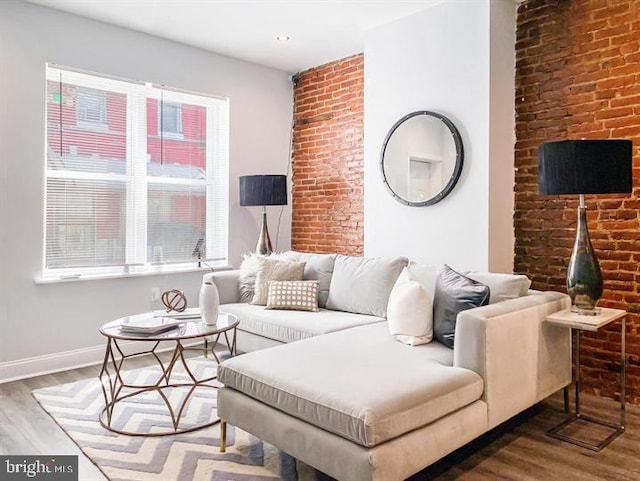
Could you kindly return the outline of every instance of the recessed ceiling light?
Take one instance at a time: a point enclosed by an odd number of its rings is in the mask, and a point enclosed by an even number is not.
[[[285,42],[291,39],[290,38],[290,37],[286,35],[278,35],[275,39],[281,42]]]

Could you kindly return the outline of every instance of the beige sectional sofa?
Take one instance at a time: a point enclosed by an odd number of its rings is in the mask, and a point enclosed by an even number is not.
[[[224,423],[240,427],[340,481],[403,480],[568,384],[571,377],[570,331],[544,323],[546,315],[570,306],[569,297],[561,293],[528,291],[525,295],[506,300],[496,283],[494,303],[458,313],[453,350],[436,341],[418,346],[403,345],[390,334],[385,317],[327,309],[316,312],[278,311],[239,302],[238,270],[207,275],[219,286],[221,310],[239,315],[238,349],[247,353],[225,361],[219,368],[219,380],[226,386],[218,391],[218,414]],[[356,310],[376,310],[387,301],[379,297],[392,288],[397,269],[388,266],[387,282],[373,282],[370,289],[357,283],[368,275],[355,258],[339,258],[336,265],[358,264],[352,280],[336,271],[339,289],[348,289],[348,296],[332,296],[332,278],[324,305],[351,305]],[[437,270],[415,264],[410,267],[428,290],[434,287]],[[318,279],[317,273],[312,269],[304,275]],[[492,275],[477,274],[486,281]],[[362,303],[356,297],[367,297]]]

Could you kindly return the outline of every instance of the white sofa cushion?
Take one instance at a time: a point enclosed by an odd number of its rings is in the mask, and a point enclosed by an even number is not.
[[[452,351],[438,343],[410,347],[395,341],[384,324],[377,323],[231,358],[222,363],[218,371],[218,379],[225,385],[290,415],[366,447],[375,446],[431,423],[478,400],[483,392],[483,378],[470,370],[451,367]]]
[[[237,330],[247,332],[280,342],[285,343],[292,342],[324,334],[367,324],[383,322],[383,318],[321,309],[316,312],[278,310],[280,311],[268,310],[263,307],[244,303],[224,304],[220,306],[220,312],[226,312],[236,315],[240,322]]]
[[[386,317],[386,311],[390,293],[403,268],[407,266],[408,261],[405,257],[387,258],[377,258],[357,257],[338,255],[336,260],[327,302],[327,309],[336,310],[381,317]]]
[[[476,281],[486,285],[490,288],[490,299],[489,303],[491,304],[521,297],[527,295],[531,282],[527,276],[510,274],[470,271],[463,274]]]
[[[433,319],[432,298],[420,282],[414,278],[408,268],[404,268],[392,290],[387,308],[387,319],[390,332],[398,341],[414,346],[429,343],[433,337]]]

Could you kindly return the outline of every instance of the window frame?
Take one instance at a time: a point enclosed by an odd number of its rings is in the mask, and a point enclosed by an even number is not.
[[[63,74],[65,83],[70,83],[82,88],[90,88],[126,94],[126,123],[127,141],[125,174],[83,172],[51,168],[49,162],[48,115],[49,95],[46,96],[45,109],[44,201],[42,270],[40,280],[44,282],[82,278],[100,278],[150,274],[165,272],[192,270],[199,261],[157,264],[147,258],[147,224],[148,216],[147,201],[150,183],[168,183],[203,187],[205,191],[205,241],[206,262],[212,266],[226,267],[228,263],[228,240],[229,218],[228,188],[229,180],[229,98],[189,92],[149,83],[143,83],[69,68],[52,64],[46,64],[45,82],[60,82]],[[124,182],[126,186],[125,215],[125,265],[81,267],[47,267],[47,217],[48,179],[99,180]],[[206,175],[204,179],[182,179],[173,177],[153,176],[147,174],[147,110],[146,103],[148,98],[165,99],[180,104],[185,103],[204,107],[206,114],[205,144]]]

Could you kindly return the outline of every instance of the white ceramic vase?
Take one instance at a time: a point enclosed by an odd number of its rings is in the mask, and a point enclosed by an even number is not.
[[[219,294],[216,285],[212,283],[203,283],[200,290],[199,297],[199,304],[201,313],[201,317],[204,323],[210,325],[215,325],[217,322],[219,311]]]

